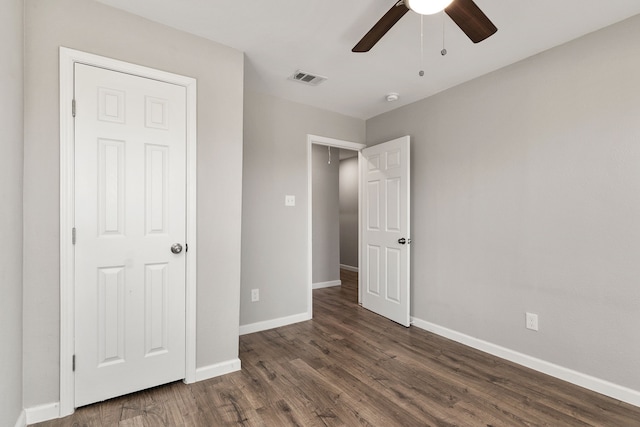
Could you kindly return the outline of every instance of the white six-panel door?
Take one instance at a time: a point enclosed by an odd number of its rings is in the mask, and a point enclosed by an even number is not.
[[[185,378],[185,250],[175,254],[170,249],[175,242],[185,247],[186,177],[186,96],[185,87],[86,65],[75,64],[76,121],[75,126],[75,222],[76,234],[75,257],[75,407]]]
[[[361,184],[363,205],[361,221],[362,229],[361,263],[360,268],[363,307],[408,327],[410,323],[410,278],[409,274],[410,250],[410,183],[409,179],[410,165],[410,151],[409,136],[407,136],[362,150],[363,159]]]

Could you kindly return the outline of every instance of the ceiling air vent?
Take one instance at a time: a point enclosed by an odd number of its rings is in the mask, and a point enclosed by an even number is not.
[[[299,70],[297,70],[288,78],[291,80],[310,85],[316,86],[328,79],[323,76],[313,74]]]

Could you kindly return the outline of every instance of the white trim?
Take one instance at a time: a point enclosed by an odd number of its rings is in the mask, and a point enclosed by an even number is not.
[[[341,286],[341,280],[334,280],[332,281],[320,282],[312,284],[312,289],[317,289],[326,288],[330,287]]]
[[[307,303],[307,316],[309,319],[313,318],[313,294],[312,296],[313,270],[312,241],[313,240],[312,211],[312,148],[311,135],[307,135],[307,140],[307,267],[307,288],[308,292]]]
[[[412,325],[476,349],[507,360],[579,386],[630,404],[640,407],[640,391],[635,390],[598,378],[539,359],[480,339],[422,320],[412,317]]]
[[[28,425],[55,419],[59,417],[60,409],[60,402],[55,402],[51,403],[28,408],[25,408],[26,422]]]
[[[197,336],[196,332],[197,324],[197,201],[197,80],[189,77],[189,82],[185,80],[187,95],[186,105],[187,111],[186,121],[187,141],[186,154],[187,158],[186,185],[186,241],[188,245],[186,253],[185,266],[186,270],[185,317],[186,326],[185,337],[185,383],[192,383],[196,381]],[[183,81],[188,78],[182,76]]]
[[[186,237],[189,248],[186,258],[186,314],[185,383],[194,382],[196,377],[196,263],[197,256],[196,227],[196,161],[197,139],[196,130],[197,84],[196,79],[120,61],[71,49],[60,47],[60,237],[60,403],[55,403],[60,412],[56,416],[62,417],[74,413],[74,375],[71,369],[71,359],[74,352],[74,252],[70,237],[74,222],[74,169],[74,122],[71,112],[71,101],[74,97],[74,63],[81,63],[153,79],[182,86],[186,88],[187,128],[187,153],[186,202],[187,206]],[[26,418],[29,422],[29,411]]]
[[[195,381],[202,381],[241,370],[241,363],[240,359],[236,358],[231,360],[230,360],[206,366],[197,368],[195,375]]]
[[[307,287],[308,291],[307,306],[307,315],[310,320],[313,316],[313,299],[312,295],[313,285],[312,270],[313,266],[312,249],[312,180],[312,145],[314,144],[340,148],[357,151],[360,158],[360,151],[367,146],[364,144],[347,141],[309,134],[307,136]]]
[[[70,361],[74,351],[74,338],[75,334],[74,325],[74,251],[69,237],[69,233],[75,225],[73,193],[74,194],[74,147],[73,143],[74,129],[74,122],[72,118],[71,101],[74,97],[74,74],[73,59],[69,53],[61,47],[60,52],[60,190],[60,338],[60,396],[59,417],[73,414],[75,401],[74,378]]]
[[[340,148],[355,151],[359,151],[366,147],[366,144],[358,143],[342,140],[320,136],[309,134],[307,139],[309,144],[313,144],[326,146],[330,146],[336,148]]]
[[[358,267],[356,267],[344,264],[340,264],[340,268],[345,270],[355,272],[359,272],[359,271]]]
[[[362,182],[363,170],[365,166],[365,158],[361,150],[358,154],[358,225],[359,229],[358,236],[358,265],[362,265],[364,257],[363,238],[363,231],[365,222],[363,205],[364,201],[364,195],[363,193],[364,189]],[[362,306],[362,298],[364,285],[362,275],[358,274],[358,304]]]
[[[244,335],[276,328],[309,320],[311,320],[309,313],[300,313],[298,314],[279,318],[240,326],[239,329],[239,335]]]
[[[22,410],[17,420],[16,419],[15,427],[27,427],[26,414],[25,410]]]

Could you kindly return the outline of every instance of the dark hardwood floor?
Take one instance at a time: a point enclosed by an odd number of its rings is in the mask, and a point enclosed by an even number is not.
[[[175,383],[78,409],[74,415],[37,426],[379,426],[640,426],[640,409],[488,355],[416,328],[404,328],[357,306],[357,274],[343,271],[343,286],[314,290],[314,320],[240,337],[242,371],[190,385]]]

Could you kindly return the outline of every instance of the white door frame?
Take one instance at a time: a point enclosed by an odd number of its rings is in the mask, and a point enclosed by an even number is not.
[[[72,107],[74,96],[74,63],[80,63],[161,81],[186,87],[187,124],[186,207],[186,241],[189,245],[186,261],[186,346],[185,350],[186,362],[184,383],[196,382],[196,185],[196,79],[132,64],[67,48],[61,46],[60,51],[60,233],[60,397],[59,416],[63,417],[74,413],[75,392],[74,375],[72,364],[75,332],[74,328],[75,314],[74,291],[74,248],[72,242],[72,232],[75,224],[74,215],[74,123]]]
[[[361,196],[360,180],[361,172],[361,149],[366,148],[366,144],[359,143],[308,134],[307,139],[307,197],[308,201],[307,206],[308,211],[307,230],[307,287],[308,291],[307,318],[310,319],[313,317],[313,299],[312,295],[313,283],[313,258],[312,249],[313,245],[312,212],[312,145],[319,145],[356,151],[358,152],[359,161],[358,182],[358,218],[360,223]],[[360,259],[361,247],[361,237],[359,232],[359,239],[358,246]],[[360,292],[361,287],[359,282],[359,291],[358,302],[361,303]]]

